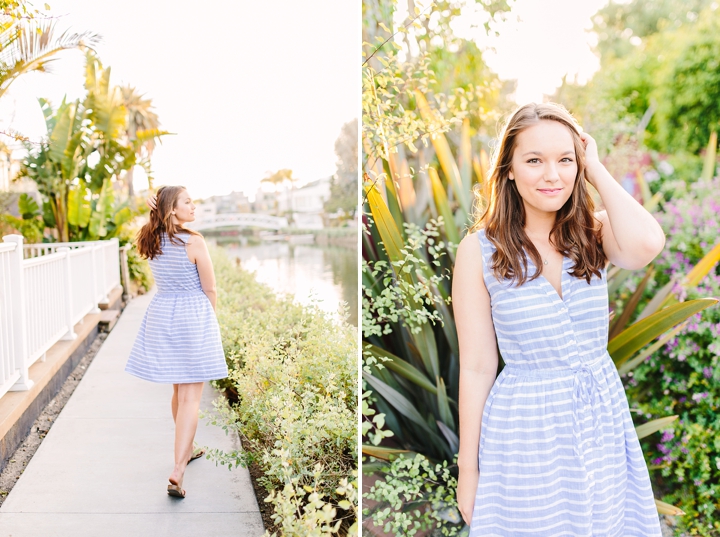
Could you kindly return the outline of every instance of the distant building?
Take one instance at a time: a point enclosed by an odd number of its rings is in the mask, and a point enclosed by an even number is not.
[[[252,212],[264,214],[274,214],[274,200],[273,193],[269,192],[264,192],[262,188],[258,188],[255,194],[255,199],[252,205]]]
[[[196,205],[195,216],[196,220],[212,220],[217,213],[216,203],[205,201]]]
[[[236,192],[234,191],[229,194],[220,196],[213,196],[208,198],[203,201],[203,205],[212,204],[215,208],[215,212],[219,214],[222,213],[228,214],[241,213],[249,213],[252,209],[248,197],[242,192]]]
[[[274,215],[292,215],[293,227],[303,229],[320,229],[324,227],[324,205],[330,195],[330,184],[331,176],[310,182],[300,187],[293,187],[288,183],[278,186],[277,191],[269,190],[269,185],[262,185],[258,188],[253,205],[253,211],[258,213]]]
[[[327,177],[313,181],[294,191],[292,198],[293,217],[294,227],[302,229],[320,229],[324,227],[325,221],[325,214],[324,205],[330,196],[330,182],[331,178]]]
[[[10,146],[0,143],[0,191],[26,192],[31,193],[36,192],[37,188],[33,181],[26,178],[19,181],[13,181],[19,172],[21,167],[24,150],[16,142]]]
[[[315,213],[320,214],[324,212],[324,205],[330,196],[330,182],[331,178],[327,177],[313,181],[294,191],[292,195],[292,208],[294,213]]]
[[[4,147],[0,147],[0,191],[8,191],[10,184],[10,169],[11,165],[10,156],[10,152]]]

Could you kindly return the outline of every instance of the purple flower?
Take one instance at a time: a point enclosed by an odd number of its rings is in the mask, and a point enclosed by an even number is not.
[[[657,447],[660,452],[666,455],[670,453],[670,449],[666,446],[663,444],[657,444]]]
[[[674,432],[671,430],[667,430],[662,434],[661,441],[662,443],[667,442],[673,438],[674,438]]]
[[[703,392],[699,393],[693,394],[692,399],[697,402],[703,399],[708,397],[710,395],[706,392]]]
[[[704,368],[703,369],[703,375],[707,378],[713,377],[712,376],[712,372],[711,368],[707,367],[706,367]]]

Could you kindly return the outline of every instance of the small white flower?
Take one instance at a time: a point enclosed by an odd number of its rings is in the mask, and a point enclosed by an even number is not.
[[[660,161],[657,167],[664,175],[668,175],[674,172],[674,168],[669,162],[665,161]]]

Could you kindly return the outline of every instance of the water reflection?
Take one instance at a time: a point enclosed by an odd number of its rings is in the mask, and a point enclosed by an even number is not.
[[[357,250],[330,246],[302,245],[292,245],[285,242],[273,242],[244,246],[239,243],[230,243],[219,243],[231,257],[239,258],[244,269],[254,272],[257,280],[267,284],[277,291],[293,295],[298,302],[306,304],[313,300],[325,311],[337,312],[341,302],[347,303],[349,314],[348,321],[354,325],[358,326],[358,291]]]

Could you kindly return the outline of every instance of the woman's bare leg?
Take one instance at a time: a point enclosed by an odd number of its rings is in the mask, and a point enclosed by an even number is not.
[[[204,383],[179,384],[177,390],[177,409],[175,419],[175,467],[168,480],[173,484],[181,486],[188,461],[192,454],[193,442],[198,422],[198,412]]]
[[[173,421],[176,422],[176,419],[178,407],[178,384],[173,384],[173,394],[171,402],[171,407],[172,411]]]

